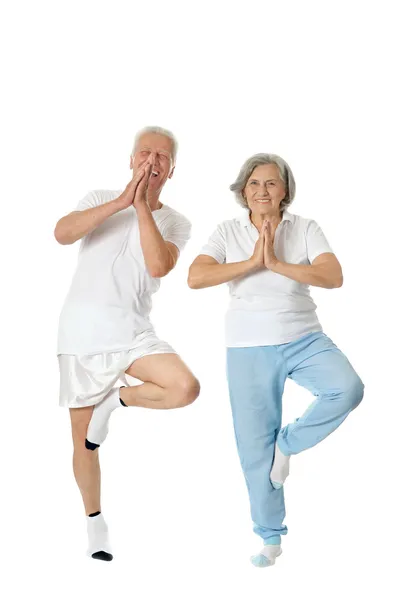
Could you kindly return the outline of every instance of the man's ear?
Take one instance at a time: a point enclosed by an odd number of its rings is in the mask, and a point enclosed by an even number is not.
[[[174,165],[168,177],[169,179],[172,178],[174,171],[175,167]]]
[[[133,156],[130,156],[130,169],[133,169]]]

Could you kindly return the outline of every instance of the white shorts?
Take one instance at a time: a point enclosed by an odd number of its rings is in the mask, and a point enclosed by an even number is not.
[[[102,401],[108,392],[120,381],[120,385],[129,385],[129,381],[137,381],[132,377],[124,373],[134,361],[147,355],[170,353],[176,354],[175,350],[167,343],[158,339],[154,332],[150,331],[140,335],[136,339],[134,345],[131,349],[84,356],[80,355],[58,354],[60,377],[60,387],[59,406],[67,408],[76,408],[94,405]]]

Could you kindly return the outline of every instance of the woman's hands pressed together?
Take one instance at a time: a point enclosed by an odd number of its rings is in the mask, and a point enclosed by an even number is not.
[[[262,224],[257,242],[256,242],[253,254],[250,260],[254,268],[260,268],[264,267],[270,269],[277,263],[277,258],[274,251],[274,244],[275,234],[278,224],[274,219],[265,219]]]

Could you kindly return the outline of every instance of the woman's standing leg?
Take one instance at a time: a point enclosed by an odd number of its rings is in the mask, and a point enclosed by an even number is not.
[[[273,345],[263,347],[227,348],[227,372],[232,413],[237,447],[248,490],[254,530],[265,542],[279,543],[279,536],[288,532],[283,523],[285,516],[283,489],[275,490],[271,484],[269,476],[272,463],[276,438],[281,426],[282,406],[282,397],[286,375],[286,366]]]

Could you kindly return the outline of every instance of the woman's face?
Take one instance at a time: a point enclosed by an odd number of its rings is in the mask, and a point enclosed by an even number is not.
[[[266,164],[255,167],[251,174],[243,191],[243,196],[246,201],[251,212],[255,215],[280,215],[280,203],[285,197],[286,193],[285,184],[281,179],[278,167],[274,164]]]

